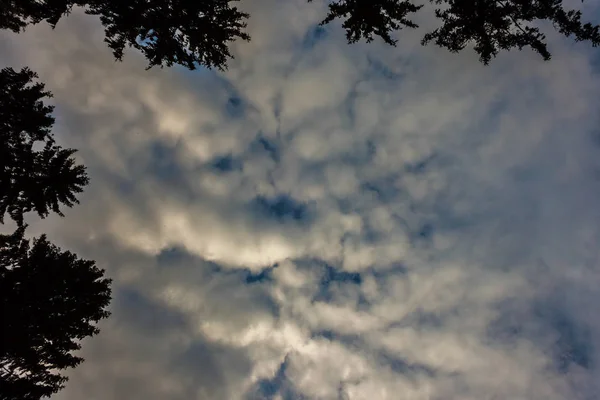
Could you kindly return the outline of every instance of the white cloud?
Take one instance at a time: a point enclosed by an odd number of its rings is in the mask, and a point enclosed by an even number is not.
[[[483,68],[473,54],[451,55],[435,48],[414,46],[415,33],[403,32],[407,39],[395,50],[378,44],[346,46],[339,27],[331,28],[310,48],[303,42],[322,14],[322,5],[264,0],[250,4],[252,42],[235,44],[236,59],[226,73],[186,72],[178,68],[146,71],[141,57],[128,52],[123,63],[114,63],[94,19],[74,13],[53,31],[40,25],[18,36],[3,33],[0,48],[12,65],[29,64],[55,94],[58,138],[63,143],[78,148],[93,180],[81,202],[65,219],[32,220],[33,232],[48,232],[52,241],[96,260],[115,280],[114,316],[103,324],[102,334],[84,344],[85,363],[73,371],[67,388],[55,398],[142,399],[246,399],[253,398],[366,399],[590,399],[598,395],[600,328],[597,315],[598,259],[597,109],[600,81],[585,50],[553,39],[554,61],[545,64],[527,52],[511,52]],[[220,171],[212,167],[220,157],[232,165]],[[269,213],[268,200],[281,210]]]

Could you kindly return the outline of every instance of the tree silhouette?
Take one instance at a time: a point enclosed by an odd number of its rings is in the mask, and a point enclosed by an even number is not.
[[[435,0],[436,5],[444,4],[449,6],[445,9],[436,9],[436,16],[443,21],[443,26],[425,35],[423,44],[432,42],[453,52],[459,52],[470,44],[474,44],[474,49],[480,57],[480,61],[486,64],[502,50],[529,47],[541,55],[545,61],[552,57],[548,50],[545,36],[532,22],[537,21],[550,22],[557,31],[568,37],[573,36],[576,41],[589,41],[595,47],[600,46],[600,26],[589,23],[584,24],[581,20],[582,12],[577,10],[565,10],[560,0]]]
[[[98,16],[105,28],[105,41],[111,49],[116,59],[121,61],[126,47],[132,47],[141,51],[148,60],[148,68],[155,66],[170,66],[177,64],[193,70],[199,65],[224,69],[227,61],[232,56],[229,50],[229,43],[236,39],[248,40],[251,38],[244,31],[248,15],[229,4],[238,0],[59,0],[0,0],[0,29],[10,29],[15,32],[20,32],[28,25],[46,21],[54,27],[63,15],[68,14],[74,6],[83,6],[87,14]]]
[[[229,5],[236,0],[0,0],[0,27],[18,32],[30,24],[46,21],[54,27],[62,16],[69,13],[74,6],[83,6],[88,14],[98,15],[105,28],[106,41],[117,60],[122,60],[125,47],[132,47],[142,51],[150,66],[170,66],[178,64],[193,70],[199,65],[224,69],[231,55],[228,44],[236,39],[251,40],[244,30],[248,15]],[[545,36],[536,24],[548,22],[560,33],[577,41],[588,41],[594,46],[600,46],[600,26],[582,22],[582,11],[564,9],[562,0],[428,0],[437,7],[435,15],[442,25],[423,36],[422,44],[433,43],[452,52],[458,52],[472,45],[483,63],[487,64],[502,50],[530,47],[546,60],[550,59]],[[328,2],[328,13],[320,24],[324,25],[341,18],[349,44],[363,39],[370,43],[378,35],[386,44],[395,45],[398,41],[391,36],[397,30],[419,27],[409,18],[424,6],[417,0],[334,0]]]
[[[600,26],[581,22],[582,12],[577,10],[565,10],[562,0],[429,0],[440,7],[435,10],[435,15],[442,23],[441,27],[425,34],[422,41],[423,46],[431,42],[452,52],[459,52],[472,44],[482,63],[487,64],[502,50],[530,47],[546,60],[550,59],[551,55],[547,48],[545,36],[534,23],[539,22],[550,22],[557,31],[568,37],[573,36],[576,41],[589,41],[595,47],[600,46]],[[391,37],[392,32],[404,28],[418,28],[408,17],[422,8],[411,0],[338,0],[329,3],[329,13],[321,24],[326,24],[339,18],[344,20],[342,26],[350,43],[363,39],[370,43],[374,35],[380,36],[387,44],[396,45],[396,40]]]
[[[52,211],[62,215],[60,208],[61,204],[69,207],[78,202],[76,196],[88,182],[84,166],[76,164],[72,156],[75,150],[62,148],[56,144],[50,133],[54,120],[51,114],[53,107],[44,104],[42,99],[51,97],[51,93],[44,91],[43,83],[33,82],[37,75],[26,67],[18,72],[10,68],[5,68],[0,71],[0,223],[4,222],[4,217],[7,213],[20,227],[23,223],[24,214],[33,210],[43,217],[47,216]]]
[[[36,24],[44,20],[54,26],[63,15],[68,14],[73,6],[76,2],[69,0],[44,0],[40,1],[34,0],[0,0],[0,29],[9,29],[17,33],[23,30],[30,24]]]
[[[390,45],[394,45],[398,42],[391,35],[393,31],[400,30],[404,27],[415,28],[419,26],[407,18],[409,14],[414,13],[421,9],[424,6],[414,4],[409,0],[342,0],[340,1],[334,1],[329,4],[329,12],[326,17],[320,24],[325,25],[337,19],[344,19],[342,26],[346,31],[346,37],[349,43],[355,43],[362,39],[370,42],[374,39],[373,35],[379,36],[384,42]],[[314,0],[308,0],[309,3]]]
[[[81,347],[79,341],[100,331],[94,324],[110,314],[105,310],[110,300],[110,280],[103,278],[104,271],[96,267],[93,261],[79,259],[72,253],[62,251],[48,242],[44,236],[34,240],[32,246],[22,237],[26,226],[22,226],[11,235],[0,235],[0,289],[2,336],[0,343],[0,400],[36,400],[54,393],[63,388],[66,379],[57,371],[77,366],[84,360],[71,353]]]
[[[44,236],[34,240],[32,248],[24,237],[24,214],[33,210],[43,218],[53,211],[61,215],[60,206],[65,205],[69,207],[78,202],[75,196],[89,182],[83,166],[74,164],[73,149],[63,149],[55,144],[50,131],[54,121],[50,114],[54,108],[44,104],[42,100],[52,95],[44,90],[44,84],[34,82],[37,74],[25,68],[18,72],[8,68],[0,70],[0,223],[4,223],[4,215],[8,214],[18,225],[13,235],[0,235],[0,400],[36,400],[56,392],[63,387],[66,377],[60,375],[60,370],[78,365],[83,360],[71,353],[80,348],[79,340],[99,333],[94,323],[108,316],[106,308],[110,300],[110,280],[102,278],[104,271],[96,267],[93,261],[80,260],[72,253],[62,251],[48,242]]]
[[[140,50],[148,60],[150,66],[170,66],[178,64],[193,70],[199,65],[224,69],[228,59],[232,57],[228,47],[229,43],[237,38],[249,40],[249,36],[242,30],[246,27],[245,20],[249,16],[229,6],[230,0],[91,0],[87,13],[100,16],[100,20],[105,27],[106,41],[118,60],[122,59],[125,46],[129,46]]]

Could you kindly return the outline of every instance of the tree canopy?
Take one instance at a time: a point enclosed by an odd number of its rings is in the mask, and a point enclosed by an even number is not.
[[[346,30],[346,37],[349,43],[355,43],[363,39],[368,42],[373,41],[374,35],[380,37],[386,44],[395,45],[398,41],[392,38],[392,33],[405,27],[415,28],[419,26],[408,18],[411,13],[417,13],[424,5],[414,3],[409,0],[344,0],[341,1],[334,1],[329,4],[329,12],[320,25],[325,25],[337,19],[343,19],[342,28]],[[307,0],[311,2],[315,0]]]
[[[0,71],[0,224],[7,214],[18,225],[14,233],[0,236],[0,324],[2,331],[0,346],[0,400],[37,400],[61,390],[66,380],[60,370],[77,366],[83,359],[72,353],[80,348],[80,340],[99,333],[96,323],[109,315],[107,308],[110,301],[110,281],[93,261],[82,259],[49,243],[45,235],[33,240],[33,245],[23,236],[27,226],[24,221],[25,213],[34,212],[44,219],[52,211],[62,216],[61,206],[72,207],[88,182],[84,167],[73,158],[75,150],[58,146],[51,134],[53,107],[43,102],[52,96],[37,79],[37,75],[27,68],[17,71],[6,67]],[[148,61],[148,67],[180,65],[192,70],[199,66],[224,69],[232,56],[229,46],[233,40],[251,40],[245,29],[249,15],[230,5],[240,0],[0,0],[0,28],[20,32],[29,25],[44,22],[54,26],[75,7],[82,7],[87,14],[98,16],[105,29],[105,40],[117,60],[121,60],[127,47],[138,49]],[[564,36],[591,43],[594,47],[600,45],[600,26],[582,20],[582,11],[566,9],[562,0],[429,0],[441,25],[423,36],[422,45],[431,43],[456,53],[471,46],[486,65],[503,50],[531,48],[547,60],[552,57],[540,27],[547,23]],[[397,45],[396,31],[419,28],[412,18],[424,5],[413,0],[319,0],[328,2],[328,12],[321,25],[340,20],[349,43],[380,37],[387,45]]]
[[[99,16],[101,22],[105,28],[105,41],[113,52],[115,58],[121,61],[126,47],[132,47],[142,52],[148,61],[148,67],[180,65],[193,70],[199,65],[211,68],[225,69],[228,58],[232,58],[229,48],[230,42],[237,39],[247,40],[251,39],[244,31],[248,15],[229,5],[237,0],[49,0],[0,0],[0,29],[10,29],[15,32],[20,32],[29,25],[45,21],[54,27],[63,16],[68,14],[74,6],[83,6],[87,14]]]
[[[36,400],[56,392],[63,387],[66,378],[60,374],[60,370],[78,365],[83,359],[71,353],[80,348],[79,340],[99,333],[95,323],[109,315],[106,309],[110,300],[110,280],[103,278],[104,271],[96,267],[93,261],[79,259],[72,253],[63,251],[48,242],[44,235],[34,240],[32,247],[24,237],[26,226],[23,215],[32,210],[44,218],[52,211],[62,215],[60,206],[69,207],[78,202],[76,196],[88,182],[84,167],[76,164],[72,156],[75,150],[62,148],[55,144],[51,131],[54,120],[51,114],[53,108],[42,101],[51,96],[36,79],[36,74],[27,68],[17,71],[10,68],[0,70],[0,223],[4,223],[5,213],[18,224],[14,234],[0,236],[0,400]]]
[[[77,165],[73,156],[76,150],[63,148],[57,145],[51,135],[51,129],[55,119],[50,115],[54,108],[43,103],[43,99],[51,97],[51,93],[44,91],[43,83],[33,82],[37,75],[27,68],[17,71],[10,68],[4,68],[0,72],[0,224],[6,214],[22,226],[24,214],[32,210],[44,218],[52,211],[62,215],[60,205],[70,206],[78,202],[76,196],[88,182],[88,178],[82,165]]]
[[[565,10],[562,0],[455,0],[435,0],[435,4],[445,4],[448,8],[436,10],[436,15],[442,22],[442,26],[425,35],[422,43],[432,42],[453,52],[459,52],[470,44],[474,44],[474,48],[483,63],[486,64],[502,50],[530,47],[548,61],[552,56],[548,49],[545,36],[536,25],[536,22],[549,22],[560,33],[577,41],[588,41],[595,47],[600,46],[600,26],[581,22],[582,12],[577,10]]]
[[[70,0],[44,0],[40,1],[34,0],[0,0],[0,29],[8,29],[17,33],[23,30],[30,24],[36,24],[44,20],[54,26],[63,15],[67,14],[76,3]]]
[[[578,10],[568,10],[563,7],[563,0],[429,0],[438,7],[435,11],[435,17],[441,21],[441,26],[425,34],[422,40],[423,46],[431,42],[454,53],[459,52],[471,44],[483,64],[487,64],[502,50],[530,47],[547,61],[552,57],[547,47],[546,38],[537,25],[543,22],[549,22],[560,33],[577,41],[588,41],[595,47],[600,46],[600,26],[582,22],[582,12]],[[337,19],[344,19],[342,26],[346,31],[348,42],[355,42],[362,39],[370,42],[375,34],[388,44],[395,45],[397,40],[392,38],[392,33],[403,28],[415,28],[419,27],[408,17],[421,9],[422,5],[410,0],[337,0],[329,4],[329,13],[321,24],[326,24]]]
[[[230,0],[127,0],[92,0],[88,6],[87,13],[100,16],[100,20],[105,27],[106,41],[116,58],[121,60],[126,45],[141,51],[149,62],[149,66],[171,66],[175,63],[194,70],[198,65],[223,69],[231,56],[228,46],[230,42],[236,39],[249,40],[249,36],[242,30],[246,27],[245,19],[249,16],[229,6]]]
[[[20,227],[11,235],[0,235],[0,289],[2,336],[0,343],[0,400],[35,400],[55,393],[63,387],[67,378],[60,374],[59,370],[77,366],[84,360],[71,353],[81,347],[79,341],[100,331],[94,324],[110,314],[105,310],[110,300],[110,280],[103,278],[104,271],[96,267],[93,261],[79,259],[69,251],[64,252],[48,242],[45,236],[35,239],[32,246],[23,237],[25,227]]]
[[[46,21],[53,26],[75,6],[82,6],[87,14],[98,15],[105,28],[105,40],[116,58],[121,61],[126,47],[133,47],[142,52],[148,61],[148,67],[180,65],[192,69],[201,66],[224,69],[231,56],[229,44],[236,39],[251,40],[245,29],[249,15],[230,5],[238,0],[0,0],[0,28],[21,32],[27,25]],[[435,7],[435,16],[440,22],[440,26],[424,34],[422,44],[432,43],[453,52],[459,52],[471,45],[483,63],[487,64],[503,50],[531,48],[547,60],[551,57],[544,34],[539,27],[546,23],[562,34],[577,41],[588,41],[594,46],[600,45],[600,26],[582,20],[582,11],[566,9],[563,0],[429,0]],[[328,13],[322,21],[324,25],[339,19],[350,43],[362,40],[371,41],[377,36],[390,45],[396,45],[395,32],[405,28],[419,28],[411,18],[423,8],[423,0],[328,0]]]

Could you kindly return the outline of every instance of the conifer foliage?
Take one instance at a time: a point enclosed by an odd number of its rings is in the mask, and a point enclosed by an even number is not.
[[[105,41],[112,50],[116,59],[121,60],[127,47],[138,49],[147,59],[148,67],[180,65],[192,69],[202,66],[212,68],[225,69],[228,61],[232,56],[228,46],[237,39],[248,41],[250,37],[245,31],[248,14],[233,6],[238,0],[0,0],[0,29],[10,29],[18,33],[28,25],[46,21],[53,26],[76,6],[82,7],[86,13],[98,16],[105,28]],[[600,26],[583,21],[582,11],[565,8],[565,0],[428,0],[433,6],[433,12],[440,25],[431,31],[423,33],[422,44],[433,43],[452,52],[459,52],[471,45],[483,63],[487,64],[503,50],[531,48],[548,61],[551,56],[544,34],[539,26],[546,23],[560,33],[577,41],[587,41],[593,46],[600,46]],[[425,0],[307,0],[308,2],[321,1],[327,3],[328,13],[320,24],[324,25],[339,19],[350,44],[365,39],[368,43],[378,37],[391,46],[402,38],[394,33],[405,28],[419,28],[412,18],[424,8]]]
[[[11,235],[0,235],[0,289],[2,336],[0,343],[0,400],[35,400],[49,396],[62,388],[67,379],[59,371],[80,365],[83,359],[72,353],[81,348],[80,341],[99,332],[95,323],[109,315],[106,309],[110,301],[110,280],[103,277],[104,271],[96,267],[94,261],[78,259],[76,255],[60,249],[48,242],[44,235],[34,240],[32,246],[23,236],[25,227],[20,227]]]
[[[0,29],[8,29],[19,33],[29,25],[44,21],[54,26],[76,6],[82,7],[87,14],[98,16],[105,29],[105,40],[117,60],[121,60],[127,47],[134,48],[142,52],[148,62],[148,67],[180,65],[193,70],[200,65],[211,68],[225,69],[227,60],[232,57],[228,45],[236,39],[249,40],[249,35],[244,32],[248,15],[231,5],[240,0],[0,0]]]
[[[49,396],[62,388],[66,379],[60,371],[82,363],[82,358],[72,353],[80,348],[80,340],[99,333],[95,323],[108,316],[107,307],[110,301],[110,280],[104,277],[104,271],[96,267],[93,261],[79,259],[72,253],[63,251],[48,242],[45,235],[33,240],[33,246],[24,236],[27,225],[24,221],[26,214],[31,211],[44,218],[52,211],[62,215],[61,206],[70,207],[79,201],[76,197],[88,182],[84,167],[77,164],[72,156],[76,150],[62,148],[55,143],[50,130],[54,122],[51,106],[44,104],[43,100],[51,96],[36,79],[37,75],[27,68],[17,71],[10,68],[0,70],[0,223],[4,223],[6,215],[16,223],[17,229],[11,234],[0,234],[0,400],[35,400]]]
[[[99,332],[97,323],[108,316],[111,282],[93,261],[82,259],[51,244],[44,235],[32,241],[25,238],[25,216],[32,213],[44,218],[52,212],[62,215],[63,209],[78,203],[77,197],[88,183],[87,171],[74,158],[75,150],[59,146],[52,135],[53,107],[43,102],[52,96],[37,79],[37,75],[26,67],[17,72],[11,68],[0,69],[0,224],[10,217],[17,227],[13,234],[0,234],[0,400],[37,400],[55,393],[63,387],[67,378],[60,373],[84,361],[74,352],[80,348],[80,341]],[[145,56],[149,67],[179,65],[192,70],[200,66],[225,70],[232,55],[229,45],[236,40],[251,40],[245,29],[249,15],[234,6],[239,0],[0,0],[0,28],[18,33],[30,25],[45,22],[53,27],[76,7],[80,7],[88,14],[97,16],[105,29],[105,41],[117,60],[121,60],[127,47],[137,49]],[[429,0],[440,26],[423,35],[422,44],[432,43],[455,53],[471,46],[486,65],[503,50],[531,48],[546,60],[551,58],[545,35],[539,27],[546,24],[564,36],[589,43],[595,47],[600,45],[600,26],[584,21],[582,11],[565,8],[563,0]],[[365,40],[369,42],[378,37],[393,47],[402,38],[398,31],[418,28],[413,17],[424,8],[424,0],[316,0],[326,2],[328,11],[320,24],[324,25],[339,20],[349,43]]]
[[[421,43],[425,45],[431,42],[456,54],[471,45],[482,63],[487,64],[503,50],[530,48],[541,55],[545,61],[552,57],[547,45],[545,35],[539,28],[540,23],[548,23],[560,33],[577,41],[587,41],[594,47],[600,46],[600,26],[582,20],[582,11],[565,9],[562,0],[430,0],[436,7],[434,12],[441,25],[430,32],[425,33]],[[412,21],[411,17],[422,8],[422,3],[412,0],[336,0],[329,4],[329,13],[321,24],[326,24],[338,19],[343,20],[342,26],[346,31],[348,42],[355,42],[364,38],[368,43],[373,39],[373,35],[379,36],[386,44],[395,45],[397,40],[392,37],[393,32],[405,28],[418,28],[417,24]]]
[[[44,84],[34,81],[38,76],[27,68],[17,71],[10,68],[4,68],[0,72],[0,223],[4,223],[4,218],[7,213],[17,224],[22,225],[24,214],[32,210],[44,218],[52,211],[62,216],[60,205],[70,207],[78,202],[76,195],[82,192],[83,188],[88,182],[88,178],[82,165],[77,165],[73,156],[75,150],[62,148],[56,144],[51,134],[54,118],[50,115],[54,107],[43,104],[43,99],[51,97],[49,92],[44,91]]]

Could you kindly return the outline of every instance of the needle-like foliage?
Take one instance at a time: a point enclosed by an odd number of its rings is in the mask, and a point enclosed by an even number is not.
[[[548,22],[560,33],[577,41],[588,41],[595,47],[600,45],[600,26],[587,22],[582,22],[582,11],[565,9],[562,0],[429,0],[436,5],[435,15],[441,22],[441,26],[424,35],[422,44],[433,43],[452,52],[458,52],[471,45],[482,62],[487,65],[501,50],[530,47],[546,60],[551,59],[551,54],[547,47],[546,37],[538,25],[543,22]],[[343,20],[342,26],[350,43],[363,39],[369,42],[377,35],[387,44],[395,45],[397,41],[393,36],[393,32],[406,28],[418,28],[417,24],[410,19],[411,15],[419,11],[423,6],[412,0],[336,0],[329,3],[329,13],[321,24],[326,24],[338,19]]]
[[[201,66],[224,69],[232,55],[228,46],[237,39],[248,41],[250,37],[245,31],[247,15],[230,4],[240,0],[0,0],[0,29],[9,29],[18,32],[31,23],[46,21],[54,26],[62,16],[68,14],[74,6],[82,6],[88,14],[98,15],[105,28],[106,40],[116,59],[121,60],[127,47],[132,47],[142,52],[148,61],[148,67],[180,65],[192,69]],[[588,41],[594,46],[600,45],[600,26],[582,20],[582,11],[565,8],[563,0],[428,0],[437,7],[434,12],[441,25],[423,36],[422,44],[433,43],[452,52],[457,52],[472,46],[482,62],[487,64],[503,50],[531,48],[548,61],[551,56],[545,36],[539,26],[548,23],[558,32],[577,41]],[[412,17],[423,8],[423,0],[319,0],[327,2],[328,12],[321,25],[340,19],[349,44],[365,39],[368,43],[378,36],[387,44],[395,45],[399,39],[394,34],[404,28],[418,28]]]
[[[84,360],[72,353],[81,347],[80,341],[99,332],[96,323],[109,315],[106,309],[110,301],[110,280],[103,278],[104,271],[96,267],[93,261],[79,259],[68,251],[64,252],[47,241],[45,235],[35,239],[32,246],[23,237],[25,226],[21,226],[11,235],[0,235],[0,324],[2,333],[0,343],[0,400],[36,400],[48,396],[62,389],[67,378],[61,374],[61,370],[77,366]]]
[[[82,165],[78,165],[73,157],[75,150],[62,148],[56,144],[51,134],[51,128],[55,119],[50,115],[54,107],[44,104],[43,100],[51,97],[51,93],[45,91],[43,83],[35,82],[36,74],[27,68],[17,71],[10,68],[0,69],[0,223],[4,223],[4,218],[7,213],[18,225],[23,225],[24,214],[33,210],[43,218],[52,212],[62,215],[61,206],[70,207],[78,202],[76,195],[80,193],[88,182],[88,178]]]
[[[239,0],[0,0],[0,29],[9,29],[18,33],[29,25],[45,21],[54,27],[63,16],[69,14],[74,6],[82,6],[87,14],[98,16],[105,29],[105,41],[113,52],[115,59],[122,60],[126,47],[131,47],[141,51],[148,61],[148,67],[180,65],[193,70],[199,66],[211,68],[225,69],[228,59],[232,57],[229,47],[230,43],[236,39],[249,40],[249,35],[244,31],[248,14],[242,12],[230,4]]]

